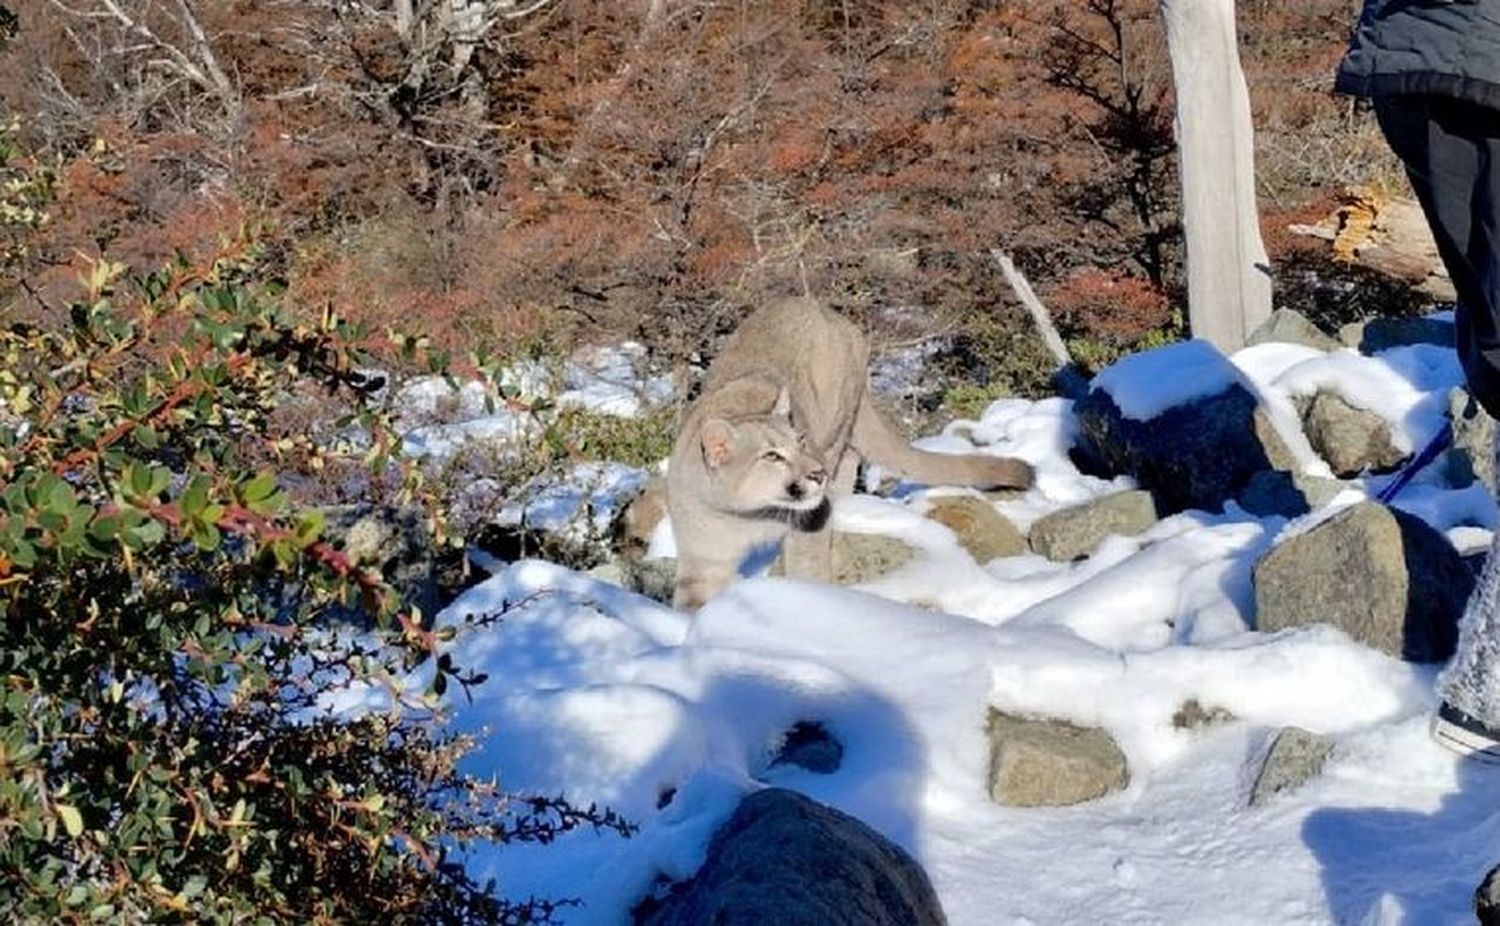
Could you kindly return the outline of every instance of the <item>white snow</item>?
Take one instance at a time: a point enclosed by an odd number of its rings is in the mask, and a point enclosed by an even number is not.
[[[1137,420],[1149,420],[1167,409],[1203,397],[1217,395],[1237,382],[1243,384],[1243,376],[1211,343],[1200,339],[1192,339],[1158,349],[1127,356],[1098,374],[1092,382],[1093,387],[1108,393],[1125,416]]]
[[[669,374],[652,371],[647,348],[638,342],[629,341],[609,347],[581,351],[569,360],[563,372],[565,390],[557,397],[558,405],[585,407],[597,413],[629,418],[637,416],[649,407],[661,405],[670,400],[675,391],[675,382]]]
[[[555,369],[541,361],[523,360],[499,371],[494,384],[473,379],[460,380],[436,375],[416,378],[401,387],[393,403],[398,423],[403,429],[404,451],[414,457],[443,461],[468,445],[520,443],[537,440],[544,428],[539,414],[549,408],[579,407],[598,414],[627,418],[636,417],[671,400],[677,388],[673,376],[653,369],[645,346],[629,341],[609,347],[581,349]]]
[[[760,577],[739,582],[693,617],[552,564],[530,561],[505,566],[439,616],[445,624],[515,605],[496,628],[462,633],[452,645],[455,662],[490,674],[471,702],[453,699],[456,725],[485,732],[466,766],[518,792],[564,793],[579,803],[607,803],[641,826],[632,839],[585,830],[550,845],[477,846],[466,861],[480,879],[495,876],[508,896],[578,897],[584,905],[561,912],[565,923],[622,924],[656,878],[685,879],[700,865],[708,839],[745,792],[768,784],[793,788],[856,816],[910,851],[927,870],[954,926],[1001,924],[1434,924],[1471,922],[1470,896],[1484,870],[1500,861],[1500,770],[1460,762],[1427,737],[1436,669],[1393,660],[1324,625],[1267,635],[1253,630],[1252,565],[1280,538],[1324,516],[1254,518],[1232,505],[1225,514],[1179,513],[1139,537],[1112,537],[1087,560],[1063,565],[1030,555],[975,563],[947,529],[920,516],[935,491],[907,489],[890,498],[856,495],[835,510],[839,529],[893,534],[919,550],[913,562],[860,588],[841,588]],[[1388,419],[1407,447],[1419,446],[1438,425],[1448,389],[1461,379],[1450,352],[1406,347],[1371,358],[1267,344],[1228,359],[1195,342],[1124,360],[1099,378],[1128,414],[1141,415],[1242,380],[1279,407],[1326,384]],[[1105,727],[1127,755],[1131,781],[1124,791],[1073,808],[1001,808],[987,797],[985,719],[991,707]],[[997,401],[977,422],[959,422],[924,443],[934,449],[1013,453],[1037,465],[1038,486],[999,508],[1023,528],[1043,514],[1129,485],[1082,476],[1066,457],[1073,426],[1068,402]],[[1290,724],[1331,737],[1335,748],[1323,775],[1254,809],[1246,807],[1251,778],[1275,731]],[[1474,549],[1486,544],[1495,506],[1481,488],[1451,489],[1430,471],[1409,486],[1399,503]],[[841,766],[830,775],[770,764],[781,736],[798,721],[821,722],[845,748]],[[1235,719],[1193,731],[1174,728],[1171,716],[1190,698]],[[1338,505],[1372,494],[1385,479],[1350,480]]]

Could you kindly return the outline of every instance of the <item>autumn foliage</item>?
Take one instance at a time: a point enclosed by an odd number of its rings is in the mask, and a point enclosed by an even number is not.
[[[292,303],[380,323],[417,318],[439,343],[521,345],[632,333],[676,357],[710,349],[748,306],[776,293],[810,290],[881,328],[889,310],[916,308],[950,331],[985,319],[1024,334],[1027,327],[986,254],[994,246],[1011,253],[1045,298],[1070,307],[1080,280],[1108,278],[1152,298],[1061,313],[1074,336],[1130,339],[1169,324],[1182,287],[1169,76],[1154,4],[1144,0],[895,3],[876,0],[776,0],[731,4],[559,0],[520,23],[493,29],[456,70],[439,58],[422,65],[385,4],[244,0],[192,3],[233,86],[224,100],[164,78],[148,58],[103,53],[107,33],[43,0],[20,0],[18,37],[0,58],[0,89],[29,149],[59,166],[57,218],[36,260],[36,293],[21,300],[34,315],[65,297],[79,261],[103,254],[145,268],[177,251],[199,253],[246,222],[272,231]],[[1379,139],[1328,87],[1347,27],[1344,4],[1242,4],[1240,23],[1259,129],[1267,214],[1296,209],[1366,168]],[[160,11],[154,29],[168,41],[184,41],[184,26]]]

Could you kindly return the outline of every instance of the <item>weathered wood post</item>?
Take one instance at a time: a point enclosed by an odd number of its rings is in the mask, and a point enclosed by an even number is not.
[[[1255,186],[1253,134],[1248,92],[1238,55],[1234,0],[1160,0],[1159,8],[1165,26],[1173,73],[1188,278],[1189,324],[1192,334],[1228,352],[1243,346],[1247,335],[1269,316],[1272,304],[1269,265],[1259,228]]]

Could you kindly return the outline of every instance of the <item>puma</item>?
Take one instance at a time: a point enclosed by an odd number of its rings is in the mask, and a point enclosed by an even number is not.
[[[941,454],[917,450],[877,411],[867,386],[869,343],[855,325],[811,299],[790,299],[758,309],[741,324],[709,368],[702,393],[687,410],[670,459],[667,477],[667,502],[678,553],[674,605],[693,611],[733,581],[750,552],[783,541],[787,575],[829,581],[832,555],[829,520],[834,496],[852,492],[860,459],[876,462],[906,479],[922,483],[1024,488],[1032,484],[1032,468],[1022,460],[995,456]]]

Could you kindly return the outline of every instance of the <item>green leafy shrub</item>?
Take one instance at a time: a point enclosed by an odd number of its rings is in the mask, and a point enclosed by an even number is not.
[[[993,401],[1010,396],[1009,390],[1002,384],[991,383],[985,385],[959,384],[949,388],[944,394],[942,401],[943,407],[956,417],[978,419]]]
[[[279,311],[251,256],[229,254],[204,267],[184,263],[126,283],[122,267],[100,261],[56,330],[17,325],[0,332],[0,922],[455,923],[547,921],[553,903],[508,904],[454,863],[451,850],[472,840],[546,839],[580,824],[629,831],[613,813],[546,798],[513,799],[456,768],[470,742],[443,730],[438,712],[443,690],[484,681],[435,651],[455,633],[431,630],[379,576],[360,570],[325,533],[317,510],[299,510],[293,489],[321,472],[361,481],[362,495],[425,508],[434,529],[444,520],[377,405],[364,399],[379,383],[358,372],[374,362],[365,335],[329,316],[319,325],[294,325]],[[331,440],[274,433],[274,412],[290,397],[315,393],[348,407]],[[397,695],[390,710],[341,715],[324,709],[330,696],[353,684],[398,691],[411,667],[425,659],[436,666],[429,691]]]

